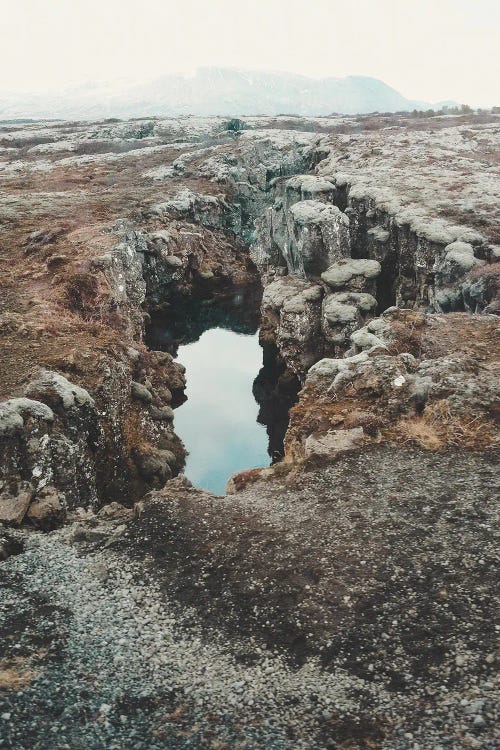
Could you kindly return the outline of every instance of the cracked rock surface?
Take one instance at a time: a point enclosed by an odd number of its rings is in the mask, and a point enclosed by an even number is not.
[[[245,117],[236,133],[222,117],[0,125],[0,748],[11,750],[155,750],[185,748],[220,750],[493,750],[499,745],[495,654],[495,515],[498,511],[499,235],[496,211],[500,197],[498,165],[499,116],[485,114],[414,119],[405,115],[315,118]],[[175,415],[189,375],[171,354],[147,348],[146,333],[152,317],[185,314],[190,305],[228,299],[235,291],[261,317],[260,338],[265,358],[273,358],[282,387],[301,391],[291,413],[283,460],[269,468],[244,470],[230,479],[226,496],[216,497],[192,486],[182,475],[186,451],[175,431]]]

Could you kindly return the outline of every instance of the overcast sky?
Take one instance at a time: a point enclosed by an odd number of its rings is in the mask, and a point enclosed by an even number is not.
[[[368,75],[380,78],[409,98],[430,101],[451,99],[479,106],[500,104],[499,62],[500,36],[500,2],[493,0],[0,0],[2,22],[0,28],[0,90],[47,90],[85,81],[112,81],[120,77],[144,79],[171,72],[182,72],[209,65],[290,71],[312,76]]]

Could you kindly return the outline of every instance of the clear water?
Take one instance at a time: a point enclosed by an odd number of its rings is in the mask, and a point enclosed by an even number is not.
[[[219,328],[213,328],[204,332],[196,342],[178,346],[177,358],[186,368],[187,385],[186,392],[187,400],[175,410],[174,428],[189,452],[184,473],[195,484],[217,494],[224,494],[227,480],[237,471],[270,465],[268,450],[269,440],[265,425],[258,423],[259,406],[253,395],[253,383],[262,365],[262,349],[259,344],[257,332],[250,335]]]

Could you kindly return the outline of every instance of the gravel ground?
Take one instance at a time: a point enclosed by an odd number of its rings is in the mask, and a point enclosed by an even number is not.
[[[315,660],[306,661],[299,670],[289,667],[284,656],[270,651],[250,639],[245,642],[207,641],[200,631],[195,613],[186,609],[181,612],[164,597],[143,567],[109,551],[79,556],[64,533],[31,534],[25,552],[9,559],[2,567],[1,621],[3,668],[14,665],[22,683],[17,691],[0,691],[0,747],[39,750],[145,748],[268,748],[311,747],[311,737],[320,734],[321,725],[335,713],[340,723],[358,714],[363,682],[340,670],[330,673],[322,671]],[[245,665],[242,654],[253,653],[252,665]]]
[[[137,518],[128,511],[80,515],[72,524],[50,534],[14,532],[25,546],[10,544],[11,556],[0,564],[0,747],[19,750],[158,750],[165,748],[353,750],[357,748],[392,750],[492,750],[498,746],[494,657],[495,579],[494,523],[495,465],[492,455],[464,453],[438,455],[423,451],[379,447],[302,475],[260,483],[232,497],[215,498],[178,479],[150,498]]]

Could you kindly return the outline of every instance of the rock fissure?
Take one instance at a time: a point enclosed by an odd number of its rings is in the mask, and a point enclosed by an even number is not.
[[[50,467],[62,450],[76,458],[63,470],[76,476],[72,488],[60,487],[66,506],[103,503],[103,496],[136,499],[150,486],[163,482],[182,465],[183,449],[173,432],[170,403],[178,403],[185,383],[184,373],[166,353],[143,352],[144,316],[161,313],[168,318],[169,310],[197,299],[216,299],[256,282],[259,274],[264,291],[261,308],[260,339],[268,351],[275,351],[291,377],[304,382],[308,369],[323,357],[338,357],[381,342],[372,331],[363,332],[367,323],[392,305],[425,310],[488,309],[492,288],[470,278],[472,273],[483,268],[493,251],[476,232],[437,220],[426,225],[417,214],[386,207],[387,194],[352,180],[347,174],[332,171],[332,151],[325,147],[326,137],[286,132],[244,130],[217,145],[178,156],[171,179],[179,184],[170,198],[142,207],[133,219],[118,219],[109,229],[122,238],[105,253],[91,257],[88,271],[81,270],[69,277],[66,287],[70,308],[86,319],[116,322],[130,342],[124,361],[101,379],[101,412],[91,399],[79,406],[83,418],[63,399],[55,424],[46,428],[43,443],[21,432],[24,454],[6,455],[11,480],[27,481],[35,476],[35,491],[59,479]],[[111,452],[116,480],[100,477],[98,452],[106,453],[106,473]],[[196,190],[196,181],[209,177],[218,186],[215,193]],[[119,394],[130,380],[131,407],[127,415]],[[153,385],[153,370],[167,374],[166,382]],[[40,403],[50,405],[52,397],[44,391]],[[39,232],[29,243],[47,242]],[[84,475],[88,488],[82,495],[79,486]],[[76,388],[66,376],[67,388]],[[48,377],[64,377],[55,371]],[[30,383],[24,393],[34,390]]]
[[[249,118],[228,124],[218,118],[4,126],[0,167],[2,255],[0,285],[0,521],[8,528],[0,536],[1,581],[6,627],[17,626],[0,659],[0,718],[11,746],[45,748],[52,731],[60,744],[149,748],[187,747],[374,748],[495,748],[494,655],[494,522],[498,436],[498,236],[493,209],[498,200],[492,147],[498,142],[498,117],[438,117],[428,121],[379,115],[362,118]],[[174,357],[176,342],[230,316],[235,296],[259,333],[265,366],[253,384],[268,425],[271,451],[280,453],[287,399],[294,399],[282,461],[234,475],[223,498],[202,491],[178,474],[186,453],[175,431],[175,409],[183,399],[187,373]]]

